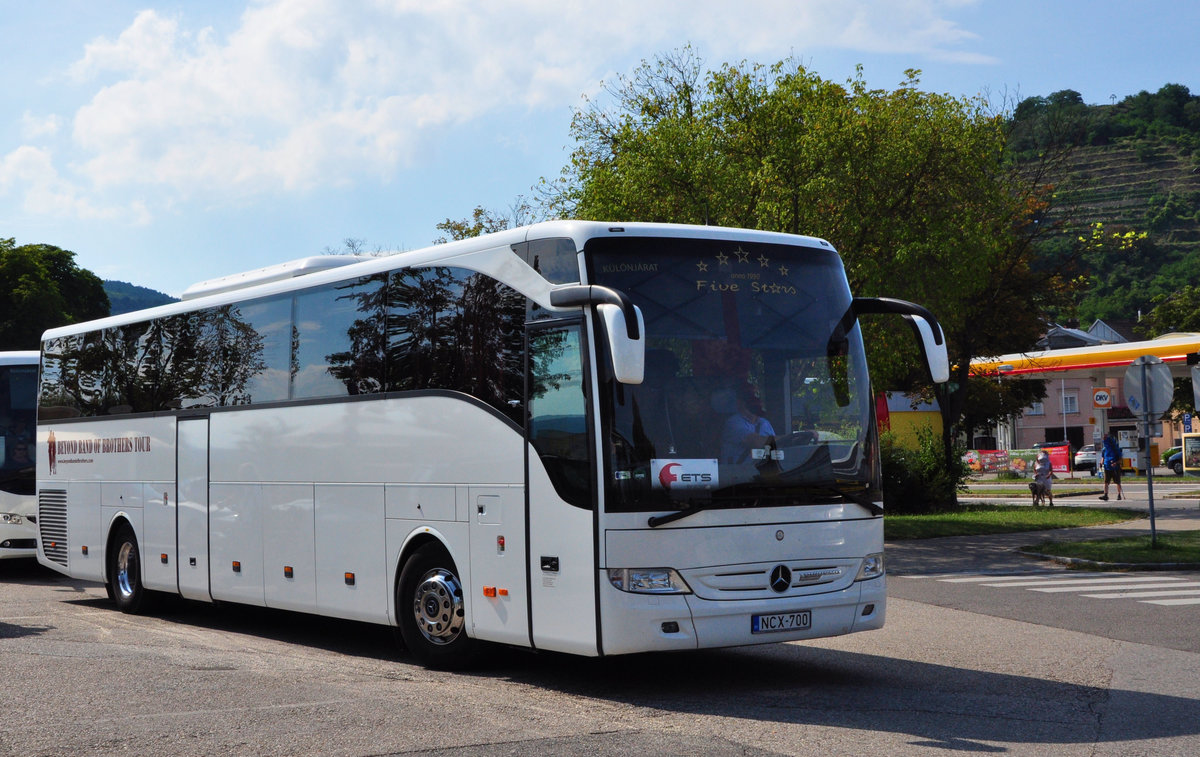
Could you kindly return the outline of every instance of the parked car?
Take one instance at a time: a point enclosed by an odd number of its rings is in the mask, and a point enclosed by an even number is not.
[[[1175,446],[1166,449],[1161,455],[1162,465],[1170,467],[1170,458],[1181,451],[1181,447]]]
[[[1096,449],[1094,444],[1088,444],[1079,449],[1074,456],[1073,462],[1074,470],[1085,470],[1091,472],[1096,471]]]
[[[1167,461],[1167,466],[1171,468],[1176,475],[1183,475],[1184,471],[1181,451],[1176,451]]]

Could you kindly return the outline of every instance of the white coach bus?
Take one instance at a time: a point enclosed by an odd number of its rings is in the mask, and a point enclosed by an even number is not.
[[[840,258],[827,242],[815,238],[712,227],[551,222],[385,258],[319,257],[198,284],[179,303],[50,331],[44,334],[38,424],[39,561],[72,577],[104,582],[120,610],[139,613],[159,591],[195,600],[244,603],[398,626],[413,655],[428,666],[462,666],[483,641],[592,656],[752,644],[828,636],[881,627],[886,611],[878,444],[858,314],[893,311],[910,318],[937,381],[948,372],[940,328],[927,310],[899,300],[852,299]]]
[[[36,553],[36,533],[35,462],[36,402],[39,353],[35,351],[0,352],[0,558],[32,558]]]

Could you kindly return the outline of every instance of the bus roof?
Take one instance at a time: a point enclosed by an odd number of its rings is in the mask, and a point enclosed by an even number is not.
[[[196,283],[183,292],[181,299],[186,301],[205,296],[243,289],[260,284],[289,279],[363,261],[371,257],[358,255],[327,255],[308,257],[240,273],[220,277]]]
[[[0,365],[38,365],[41,354],[37,351],[0,351]]]

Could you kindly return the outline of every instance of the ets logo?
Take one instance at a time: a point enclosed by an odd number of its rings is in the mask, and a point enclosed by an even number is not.
[[[651,463],[652,485],[655,489],[669,491],[714,489],[719,484],[718,463],[716,459],[653,459]]]

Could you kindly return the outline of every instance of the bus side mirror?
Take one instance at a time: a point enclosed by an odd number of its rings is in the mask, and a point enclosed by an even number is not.
[[[614,377],[618,382],[628,384],[639,384],[643,382],[644,368],[644,320],[641,312],[623,292],[598,285],[570,285],[550,290],[550,304],[555,307],[596,306],[609,344]]]
[[[874,298],[854,298],[839,323],[835,325],[831,336],[829,350],[832,355],[837,339],[843,339],[853,326],[858,317],[864,314],[898,314],[905,318],[912,327],[932,381],[936,383],[943,383],[949,380],[949,358],[943,331],[932,313],[922,306],[899,299],[878,297]]]
[[[946,343],[939,324],[935,322],[931,323],[920,315],[912,315],[908,317],[918,338],[922,354],[929,369],[931,379],[935,383],[944,383],[949,380],[949,361]]]
[[[641,335],[645,333],[643,317],[640,308],[632,307],[637,320],[636,339],[630,338],[624,311],[616,305],[604,303],[597,306],[597,310],[603,323],[612,361],[613,375],[616,381],[625,384],[641,384],[644,376],[645,350],[645,343]]]

